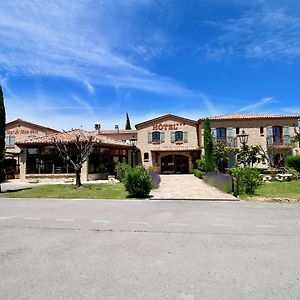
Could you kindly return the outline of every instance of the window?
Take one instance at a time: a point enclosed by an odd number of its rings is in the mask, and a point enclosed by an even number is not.
[[[5,137],[5,143],[7,148],[14,147],[15,143],[15,136],[9,136],[11,135]]]
[[[145,161],[149,160],[149,153],[147,152],[145,153],[144,154],[144,159]]]
[[[183,132],[181,131],[176,131],[175,134],[175,142],[179,141],[183,141]]]
[[[223,141],[221,142],[226,143],[226,128],[216,128],[217,139],[220,141]]]
[[[158,141],[159,143],[161,138],[160,135],[161,135],[160,132],[156,132],[158,131],[152,133],[152,142],[157,143]]]
[[[264,127],[260,127],[260,134],[264,134]]]
[[[239,135],[240,131],[240,128],[238,127],[236,127],[236,135]]]
[[[276,144],[281,144],[282,138],[282,127],[280,126],[274,126],[272,127],[273,135],[273,143]]]

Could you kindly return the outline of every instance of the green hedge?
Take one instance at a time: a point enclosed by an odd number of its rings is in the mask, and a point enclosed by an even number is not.
[[[126,189],[130,196],[134,197],[143,198],[148,196],[150,192],[153,187],[153,184],[151,176],[149,174],[144,168],[140,167],[134,167],[136,168],[129,169],[125,174],[123,181],[124,184]]]
[[[300,172],[300,155],[292,155],[294,156],[289,156],[287,157],[287,161],[288,167],[293,168],[298,172]]]
[[[194,176],[195,176],[200,179],[202,179],[204,175],[205,174],[201,171],[197,169],[195,169],[193,170]]]

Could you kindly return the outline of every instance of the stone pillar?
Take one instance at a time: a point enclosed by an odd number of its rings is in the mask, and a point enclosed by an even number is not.
[[[21,150],[20,157],[20,180],[21,182],[25,182],[26,180],[26,171],[27,155],[27,148],[25,148]]]
[[[88,181],[88,172],[89,156],[86,161],[83,164],[81,171],[81,181]]]

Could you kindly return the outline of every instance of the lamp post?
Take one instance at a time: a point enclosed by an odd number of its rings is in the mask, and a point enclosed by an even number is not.
[[[245,159],[245,155],[246,145],[248,142],[249,135],[246,133],[244,129],[243,129],[241,134],[237,135],[237,138],[238,136],[240,142],[242,145],[243,154],[243,158],[244,168],[246,164]]]
[[[131,167],[134,167],[136,164],[136,149],[137,139],[135,138],[131,138],[130,140],[130,144],[132,148],[131,155]]]

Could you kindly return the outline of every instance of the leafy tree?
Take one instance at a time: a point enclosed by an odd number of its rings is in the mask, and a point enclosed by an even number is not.
[[[57,139],[54,140],[54,144],[58,151],[60,156],[70,167],[74,168],[76,177],[76,186],[79,187],[81,186],[81,179],[80,175],[83,164],[87,159],[92,149],[93,145],[93,136],[89,136],[79,133],[75,135],[75,139],[71,141],[64,141]]]
[[[2,90],[2,88],[0,85],[0,183],[4,181],[5,177],[4,165],[5,149],[5,134],[6,118],[4,102],[4,98]],[[1,191],[1,184],[0,186],[0,193]]]
[[[296,132],[296,133],[293,139],[293,142],[298,143],[300,147],[300,133]]]
[[[131,126],[129,116],[127,112],[126,114],[126,124],[125,129],[127,130],[131,130]]]
[[[246,145],[244,148],[243,146],[239,152],[242,162],[243,163],[245,167],[252,167],[253,169],[254,164],[259,163],[264,155],[265,154],[261,151],[262,147],[257,145],[251,146]]]
[[[205,168],[206,172],[210,172],[214,170],[214,166],[213,147],[213,139],[210,124],[208,117],[204,122],[204,150]]]

